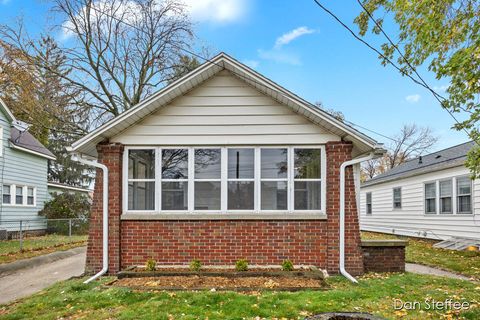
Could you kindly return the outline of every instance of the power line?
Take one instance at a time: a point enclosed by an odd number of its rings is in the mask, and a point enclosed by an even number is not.
[[[360,0],[356,0],[359,4],[373,22],[399,54],[412,71],[413,71],[424,85],[424,87],[428,89],[432,94],[436,100],[440,103],[441,107],[447,111],[456,123],[460,125],[460,123],[450,110],[443,106],[446,99],[435,91],[434,89],[430,87],[427,83],[417,71],[416,69],[409,61],[396,44],[395,44],[377,21],[370,12],[363,4]],[[466,134],[471,138],[469,133],[464,127],[463,129]]]
[[[389,41],[396,49],[404,59],[407,64],[422,81],[417,80],[408,73],[405,72],[399,67],[390,59],[377,49],[361,38],[335,14],[327,8],[321,4],[318,0],[313,0],[321,9],[327,13],[332,17],[344,28],[349,31],[354,38],[362,43],[375,52],[386,61],[401,73],[409,78],[415,83],[423,87],[431,92],[440,104],[442,108],[447,111],[457,124],[461,124],[451,111],[444,107],[443,101],[440,101],[439,97],[443,97],[437,93],[430,87],[428,85],[413,67],[410,63],[403,55],[398,48],[393,42],[387,35],[373,17],[360,2],[361,1],[357,0],[367,13],[371,19],[372,19]],[[471,135],[464,127],[463,130],[467,135],[467,136],[478,144],[471,136]]]

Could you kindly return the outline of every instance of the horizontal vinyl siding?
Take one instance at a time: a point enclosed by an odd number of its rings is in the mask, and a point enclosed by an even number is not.
[[[9,143],[10,133],[10,125],[7,119],[0,112],[0,122],[4,132],[3,137],[3,143],[4,153],[0,160],[0,196],[3,191],[3,184],[11,184],[31,186],[36,188],[36,206],[32,207],[28,206],[15,206],[3,205],[0,197],[0,229],[6,229],[10,231],[14,231],[19,229],[18,222],[10,222],[7,220],[17,220],[22,219],[26,221],[23,224],[24,230],[39,229],[46,227],[39,221],[43,219],[38,216],[38,211],[42,209],[47,197],[47,179],[48,161],[44,158],[11,148]],[[12,196],[16,192],[12,189]]]
[[[321,144],[331,141],[338,141],[339,137],[330,133],[297,114],[287,107],[266,96],[232,75],[227,71],[223,71],[199,87],[187,93],[130,128],[110,140],[128,145],[220,145],[265,144]]]
[[[362,230],[373,231],[437,239],[444,239],[454,236],[480,238],[480,180],[473,181],[472,198],[473,214],[468,215],[446,214],[424,214],[424,183],[469,174],[469,170],[464,167],[457,167],[413,177],[361,188],[360,199],[360,222]],[[401,187],[402,193],[402,209],[393,209],[393,191],[394,187]],[[366,192],[372,192],[372,215],[366,215]]]

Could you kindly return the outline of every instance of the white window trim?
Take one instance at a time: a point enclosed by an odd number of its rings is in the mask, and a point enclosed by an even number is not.
[[[2,185],[2,204],[0,204],[4,207],[36,207],[37,199],[37,189],[35,186],[29,185],[20,184],[16,183],[4,182]],[[9,185],[10,187],[10,203],[3,203],[3,186],[5,185]],[[16,204],[16,188],[21,186],[22,190],[22,204]],[[32,205],[28,204],[28,188],[33,188],[33,194],[34,200]]]
[[[276,215],[295,218],[295,216],[302,216],[307,219],[311,215],[321,218],[325,218],[326,214],[326,200],[327,160],[325,145],[294,145],[290,146],[282,145],[222,146],[216,145],[194,146],[196,147],[182,146],[167,146],[163,147],[150,145],[148,146],[126,146],[124,150],[123,159],[122,179],[123,201],[123,214],[154,215],[174,216],[174,217],[183,215],[188,216],[205,215],[223,217],[229,219],[229,215],[238,215],[253,216],[260,213],[272,217]],[[260,170],[261,166],[260,157],[260,148],[287,148],[289,164],[288,171],[288,210],[261,210],[260,196]],[[321,179],[311,179],[321,181],[321,210],[294,210],[293,201],[294,197],[293,160],[293,150],[297,148],[302,149],[321,149]],[[161,164],[161,149],[189,149],[188,202],[188,210],[161,210]],[[221,210],[194,210],[194,149],[210,149],[221,149]],[[255,182],[254,195],[254,210],[227,210],[228,186],[228,168],[228,148],[238,149],[241,148],[254,149],[255,173],[253,181]],[[145,149],[155,150],[155,210],[128,210],[128,182],[133,180],[128,178],[128,155],[130,150],[140,150]]]
[[[437,215],[439,211],[439,185],[438,180],[434,181],[427,181],[423,183],[423,209],[424,215],[430,216],[433,215]],[[427,198],[430,199],[434,199],[435,201],[435,212],[427,212],[426,199],[427,201],[426,192],[426,185],[428,184],[434,184],[435,186],[435,198]]]
[[[455,190],[455,196],[456,208],[455,214],[460,215],[472,216],[474,212],[473,201],[473,180],[467,175],[463,175],[455,177],[455,185],[453,186]],[[466,196],[464,195],[458,195],[458,190],[457,179],[460,178],[465,178],[465,177],[469,179],[470,183],[470,211],[468,212],[459,212],[458,209],[458,197],[461,196]]]
[[[402,210],[403,201],[402,196],[402,187],[393,187],[392,190],[392,210]],[[398,189],[400,190],[400,207],[396,207],[395,204],[395,190]]]

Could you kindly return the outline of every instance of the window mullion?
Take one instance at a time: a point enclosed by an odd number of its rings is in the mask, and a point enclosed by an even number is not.
[[[294,155],[293,148],[289,146],[287,153],[287,171],[288,169],[287,178],[288,179],[287,186],[287,198],[288,196],[287,208],[289,213],[293,213],[294,203],[294,181],[293,183],[294,177]]]
[[[162,168],[161,153],[161,148],[156,148],[155,151],[155,196],[156,194],[155,201],[155,209],[156,213],[161,211],[162,192],[161,177]]]
[[[228,186],[227,178],[228,176],[228,159],[227,148],[222,146],[221,151],[221,212],[226,214],[227,208]]]
[[[261,185],[260,187],[261,170],[260,147],[259,149],[258,147],[254,149],[254,212],[258,213],[259,211],[260,213],[261,203]]]
[[[190,213],[193,213],[194,209],[194,149],[192,148],[188,148],[188,208],[187,208]]]

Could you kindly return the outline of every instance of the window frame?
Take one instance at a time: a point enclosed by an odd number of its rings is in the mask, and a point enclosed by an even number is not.
[[[463,175],[459,176],[455,176],[455,186],[453,186],[455,189],[455,204],[456,202],[455,209],[455,213],[458,215],[466,215],[470,216],[474,214],[473,209],[474,211],[473,204],[473,196],[474,198],[473,192],[474,194],[473,187],[473,180],[467,175]],[[458,184],[459,177],[460,178],[467,178],[470,182],[470,193],[468,194],[470,197],[470,211],[466,212],[467,211],[463,212],[459,211],[459,197],[468,195],[466,194],[459,195]],[[453,194],[452,197],[453,199]]]
[[[428,181],[423,183],[423,196],[424,202],[423,200],[424,210],[424,214],[427,215],[434,215],[438,214],[439,198],[438,199],[439,191],[438,193],[439,185],[438,180],[434,180],[436,181]],[[426,203],[427,199],[426,194],[426,186],[432,184],[433,184],[435,188],[435,196],[432,198],[428,198],[430,201],[430,199],[434,199],[435,207],[435,211],[433,212],[427,212],[427,207]]]
[[[365,209],[366,215],[372,215],[373,209],[372,202],[372,193],[371,191],[364,194],[366,195],[365,202]]]
[[[393,187],[392,190],[392,204],[393,210],[401,210],[402,208],[402,187]],[[400,204],[397,208],[395,198],[395,191],[398,190],[399,190],[400,194],[400,200],[399,202]]]
[[[123,214],[159,214],[167,216],[172,215],[190,214],[194,215],[209,214],[224,215],[227,219],[229,215],[242,214],[253,215],[261,213],[266,214],[292,215],[299,214],[326,215],[326,181],[327,167],[326,151],[325,145],[230,145],[198,145],[192,146],[178,145],[161,146],[140,145],[136,146],[125,146],[123,157],[123,176],[122,180],[123,200]],[[320,210],[294,210],[293,197],[294,194],[293,163],[294,148],[303,149],[320,149],[321,178],[317,180],[321,180],[321,206]],[[161,210],[162,192],[162,188],[161,183],[166,180],[161,178],[161,155],[163,149],[188,149],[188,210]],[[261,210],[261,200],[261,177],[261,149],[268,149],[266,148],[279,149],[287,149],[288,172],[287,175],[287,210]],[[155,150],[155,210],[134,210],[128,209],[128,182],[133,180],[128,178],[128,155],[130,150]],[[195,170],[194,153],[195,149],[221,149],[221,210],[194,210],[194,201],[195,197],[194,190],[194,182],[203,180],[208,181],[212,181],[215,179],[195,179],[194,170]],[[228,210],[228,181],[234,181],[228,178],[228,149],[242,149],[254,149],[254,210]]]
[[[37,201],[37,187],[35,186],[18,183],[4,182],[2,185],[2,201],[1,205],[5,207],[36,207]],[[5,184],[6,185],[10,186],[10,203],[3,203],[4,188]],[[22,188],[22,203],[17,205],[16,200],[17,195],[16,193],[17,188]],[[33,189],[33,204],[28,204],[28,190],[29,188]]]
[[[454,179],[452,178],[445,178],[447,179],[442,179],[438,180],[438,186],[439,184],[438,191],[438,205],[439,203],[438,213],[442,215],[449,215],[454,214],[454,187],[453,182],[454,184]],[[442,182],[450,182],[451,186],[451,191],[450,196],[444,197],[442,197],[441,192],[441,186]],[[445,198],[450,198],[451,200],[451,209],[449,212],[445,211],[445,213],[442,209],[442,199]],[[456,185],[456,180],[455,183]]]

